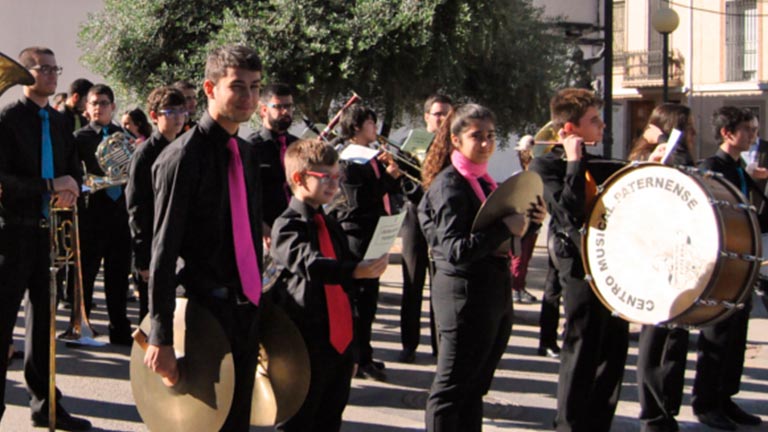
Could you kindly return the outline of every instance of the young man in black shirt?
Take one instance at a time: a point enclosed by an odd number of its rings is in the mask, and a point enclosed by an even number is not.
[[[170,87],[161,87],[153,90],[148,99],[147,108],[150,118],[157,128],[150,138],[139,146],[132,157],[128,182],[125,190],[127,207],[131,232],[135,270],[140,302],[139,322],[148,314],[148,286],[154,214],[154,197],[151,174],[151,167],[164,148],[174,140],[183,127],[187,116],[184,97],[180,90]]]
[[[758,425],[762,422],[760,417],[747,413],[734,403],[732,398],[739,390],[743,369],[747,338],[748,322],[752,303],[749,295],[743,308],[739,309],[727,318],[707,327],[701,329],[698,340],[696,374],[693,387],[692,408],[700,422],[711,427],[727,430],[736,430],[737,424],[746,425]],[[746,196],[755,186],[740,156],[742,152],[748,151],[751,144],[755,142],[757,135],[757,124],[753,123],[754,115],[746,109],[726,105],[713,114],[713,127],[719,148],[715,154],[700,163],[699,167],[720,173]]]
[[[79,180],[82,176],[73,139],[64,117],[48,105],[48,98],[55,93],[58,77],[61,71],[51,50],[43,47],[33,47],[22,50],[18,61],[31,72],[35,79],[35,84],[25,87],[22,99],[3,108],[0,112],[0,182],[3,186],[4,226],[0,227],[0,256],[5,257],[0,263],[0,340],[4,346],[11,338],[22,297],[29,291],[25,301],[26,325],[24,373],[29,393],[33,425],[40,427],[48,426],[49,383],[50,275],[49,203],[52,195],[59,206],[70,207],[75,204],[80,191]],[[56,400],[56,427],[63,430],[88,430],[91,426],[90,421],[70,416]],[[8,357],[1,355],[0,363],[0,418],[5,410],[5,394]]]
[[[90,193],[87,200],[81,198],[80,217],[81,254],[84,302],[87,314],[90,315],[95,281],[103,260],[104,274],[104,288],[109,318],[109,333],[110,343],[129,346],[134,341],[131,337],[131,324],[127,317],[127,294],[131,255],[130,242],[130,233],[124,193],[124,186],[118,185]],[[97,176],[105,175],[97,160],[96,151],[101,142],[122,129],[111,121],[115,109],[114,96],[112,89],[103,84],[98,84],[89,89],[86,108],[92,122],[74,133],[80,159],[84,162],[88,173]]]
[[[221,325],[229,340],[235,367],[235,386],[232,406],[222,430],[249,431],[252,393],[258,356],[258,308],[261,292],[262,239],[262,216],[258,161],[247,142],[236,136],[240,123],[247,121],[256,109],[261,84],[261,62],[254,50],[243,46],[229,46],[215,49],[208,56],[203,87],[208,101],[207,110],[196,126],[169,145],[159,156],[152,169],[155,198],[155,225],[150,268],[149,305],[151,328],[144,364],[173,383],[179,379],[174,347],[173,323],[176,287],[180,282],[187,297],[208,309]],[[177,276],[176,265],[178,257],[184,258],[185,266]]]

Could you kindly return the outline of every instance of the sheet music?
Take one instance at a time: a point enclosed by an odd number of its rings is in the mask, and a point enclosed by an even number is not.
[[[662,159],[661,163],[666,165],[673,151],[676,147],[682,135],[681,131],[677,129],[673,129],[670,135],[666,145],[664,157]]]
[[[380,217],[364,258],[366,260],[379,258],[389,252],[395,241],[405,217],[406,211],[399,214]]]
[[[344,148],[340,155],[340,159],[359,164],[366,164],[379,153],[378,150],[355,144],[350,144]]]

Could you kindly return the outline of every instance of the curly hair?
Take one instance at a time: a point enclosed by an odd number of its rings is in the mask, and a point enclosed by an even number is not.
[[[489,120],[494,123],[496,122],[495,114],[487,108],[477,104],[467,104],[451,110],[446,118],[442,123],[432,143],[429,148],[422,170],[422,187],[427,190],[436,177],[444,168],[450,164],[450,155],[453,149],[451,140],[451,136],[457,136],[474,121],[483,120]]]

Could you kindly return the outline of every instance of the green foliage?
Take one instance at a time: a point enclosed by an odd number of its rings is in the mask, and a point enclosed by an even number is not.
[[[86,53],[83,60],[111,83],[123,98],[143,99],[157,85],[183,79],[202,82],[206,51],[226,43],[243,43],[255,47],[263,58],[266,80],[287,82],[297,87],[296,101],[304,115],[315,121],[325,121],[355,90],[382,115],[386,131],[407,116],[420,114],[422,101],[433,92],[445,92],[460,101],[476,101],[496,111],[501,133],[546,121],[547,102],[561,76],[564,42],[547,32],[540,13],[528,0],[204,0],[192,2],[181,0],[107,0],[104,12],[91,16],[81,29],[80,44]]]

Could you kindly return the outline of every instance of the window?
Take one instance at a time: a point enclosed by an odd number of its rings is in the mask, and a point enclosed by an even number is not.
[[[726,5],[726,56],[727,60],[726,71],[726,81],[751,81],[757,78],[758,53],[757,0],[727,0]]]
[[[622,54],[625,50],[625,14],[626,6],[624,0],[615,0],[613,3],[613,50],[614,56]]]

